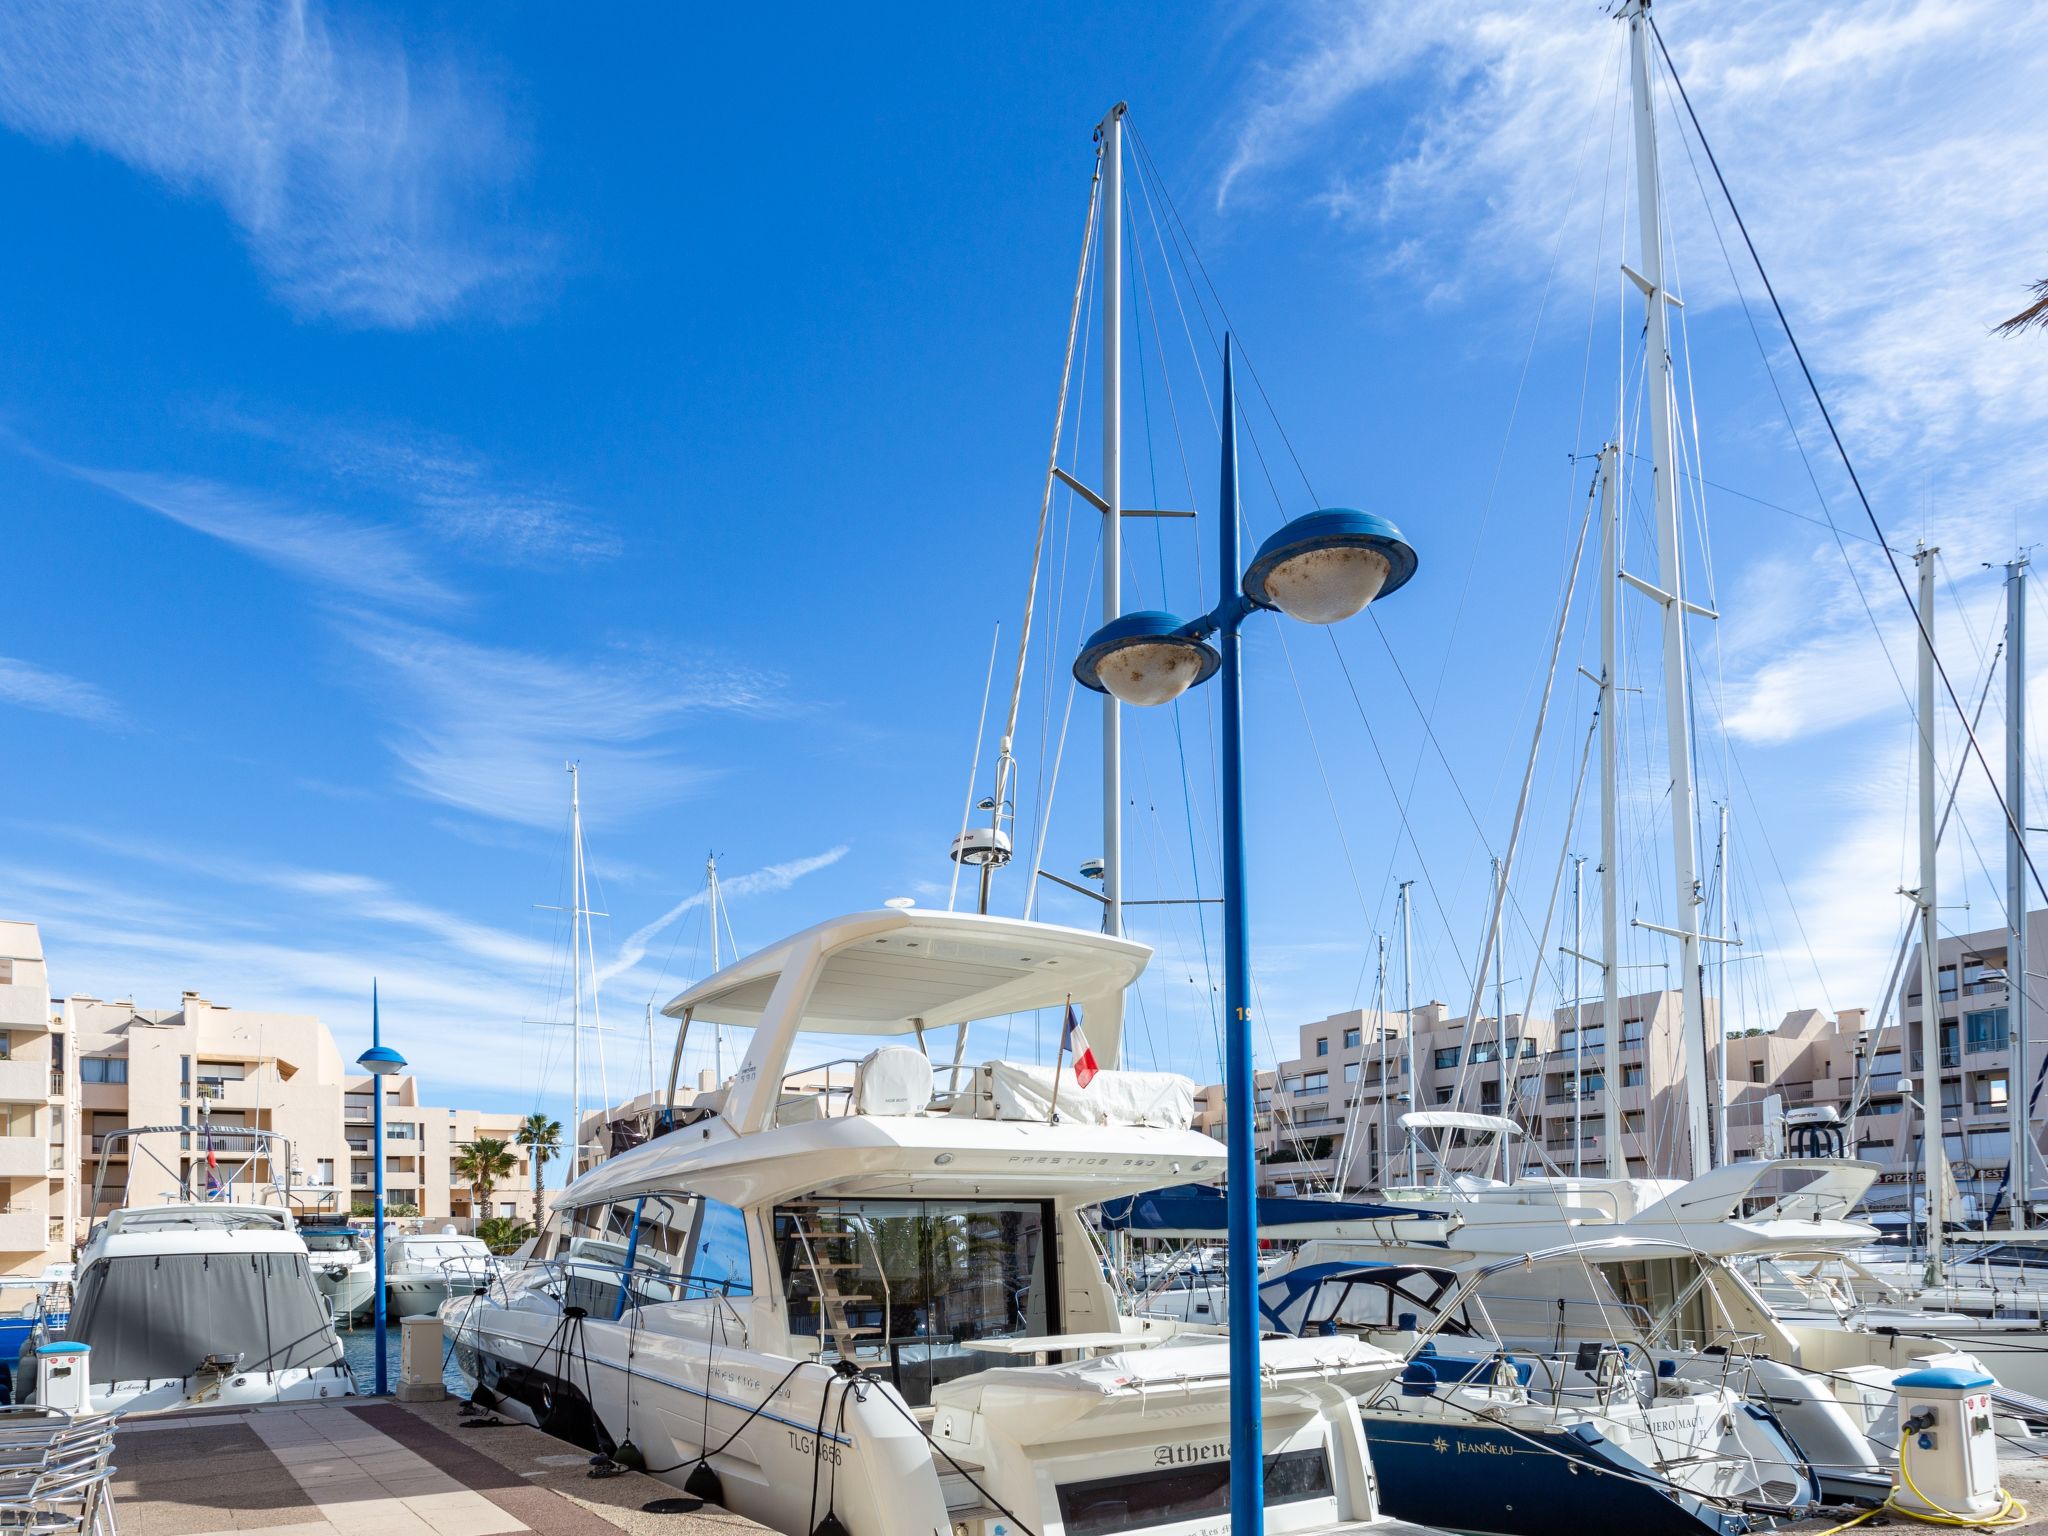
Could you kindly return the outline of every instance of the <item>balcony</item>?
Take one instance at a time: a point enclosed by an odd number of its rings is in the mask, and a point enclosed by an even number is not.
[[[27,1060],[0,1060],[0,1104],[44,1103],[49,1095],[47,1062]]]
[[[50,1023],[46,996],[42,988],[21,984],[0,985],[0,1028],[47,1031]]]
[[[41,1135],[0,1135],[0,1178],[46,1178],[48,1174],[48,1145]]]
[[[29,1201],[23,1200],[17,1208],[0,1212],[0,1253],[17,1254],[40,1254],[48,1246],[47,1233],[48,1221],[44,1212],[29,1208]]]

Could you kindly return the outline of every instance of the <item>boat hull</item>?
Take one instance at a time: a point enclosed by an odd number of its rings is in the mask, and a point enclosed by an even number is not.
[[[1735,1536],[1750,1529],[1748,1520],[1691,1496],[1673,1495],[1654,1485],[1656,1474],[1597,1436],[1589,1440],[1569,1432],[1512,1431],[1478,1424],[1454,1426],[1423,1420],[1388,1421],[1367,1415],[1365,1425],[1384,1512],[1397,1518],[1483,1536],[1582,1536],[1589,1530],[1626,1531],[1632,1536]]]

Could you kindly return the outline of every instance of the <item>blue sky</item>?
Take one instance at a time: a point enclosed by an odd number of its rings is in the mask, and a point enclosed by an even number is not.
[[[57,987],[167,1006],[187,987],[232,1004],[318,1011],[352,1052],[366,1035],[369,976],[435,1096],[512,1107],[562,1099],[562,1000],[566,758],[583,763],[613,1085],[645,1083],[639,1016],[702,966],[702,873],[718,850],[742,944],[898,894],[942,902],[993,627],[1017,635],[1098,117],[1122,97],[1172,197],[1317,493],[1395,517],[1423,557],[1415,584],[1333,638],[1269,624],[1250,644],[1257,973],[1269,1030],[1369,999],[1372,935],[1391,930],[1393,881],[1418,884],[1416,992],[1464,1004],[1490,853],[1504,846],[1577,522],[1638,311],[1618,309],[1628,169],[1619,28],[1596,8],[1297,6],[749,16],[631,7],[573,23],[546,7],[24,6],[0,15],[0,162],[15,214],[0,254],[0,494],[10,554],[0,659],[5,798],[0,910],[42,922]],[[2043,17],[1969,4],[1673,4],[1657,13],[1897,548],[1924,534],[1944,547],[1943,656],[1973,694],[1999,623],[1994,572],[2040,518],[2045,341],[1987,335],[2044,271]],[[1733,803],[1736,1014],[1872,1002],[1900,921],[1909,845],[1909,622],[1772,333],[1767,371],[1674,120],[1666,116],[1667,183],[1705,495],[1688,567],[1726,617],[1695,627],[1704,799]],[[1128,332],[1126,489],[1139,502],[1214,503],[1214,351],[1135,202],[1152,312]],[[1214,893],[1209,700],[1130,725],[1130,894]],[[1060,508],[1019,735],[1026,842],[1061,730],[1067,659],[1091,612],[1095,525]],[[1589,707],[1590,590],[1581,589],[1517,863],[1515,900],[1533,931],[1549,899]],[[1624,877],[1629,911],[1669,921],[1654,623],[1632,612]],[[1215,1076],[1210,962],[1185,911],[1149,920],[1161,956],[1132,1036],[1137,1062]],[[1995,923],[1999,826],[1981,781],[1967,780],[1945,868],[1955,929]],[[1192,609],[1212,548],[1207,520],[1131,530],[1128,597]],[[1094,708],[1075,707],[1045,857],[1060,872],[1097,851]],[[1253,535],[1314,504],[1263,409],[1251,420],[1278,492],[1246,476]],[[1509,947],[1510,1005],[1548,1007],[1561,981],[1526,930]],[[1096,469],[1093,378],[1067,427],[1084,479]],[[1637,931],[1626,958],[1649,985],[1665,954]],[[1086,905],[1052,894],[1041,914],[1088,924]],[[1653,568],[1638,508],[1630,563]],[[1569,847],[1593,852],[1588,797]]]

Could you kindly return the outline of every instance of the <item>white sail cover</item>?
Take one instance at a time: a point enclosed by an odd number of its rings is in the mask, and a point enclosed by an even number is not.
[[[1195,1084],[1180,1074],[1115,1070],[1099,1070],[1084,1089],[1077,1082],[1071,1069],[994,1060],[977,1068],[971,1083],[954,1103],[952,1111],[990,1119],[1047,1122],[1056,1110],[1062,1121],[1078,1124],[1147,1126],[1183,1130],[1192,1127]]]

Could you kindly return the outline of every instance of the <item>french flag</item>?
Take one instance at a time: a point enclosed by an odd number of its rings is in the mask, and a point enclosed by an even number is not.
[[[1081,1018],[1070,1001],[1066,1006],[1062,1048],[1071,1053],[1075,1080],[1079,1087],[1086,1088],[1099,1072],[1096,1058],[1083,1033]]]

